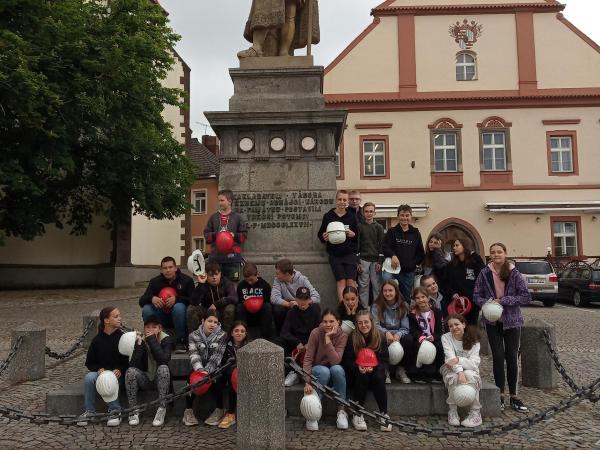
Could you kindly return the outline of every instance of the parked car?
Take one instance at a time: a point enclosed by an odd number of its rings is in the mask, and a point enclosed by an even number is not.
[[[560,299],[572,301],[575,306],[579,307],[583,307],[592,302],[600,302],[600,260],[596,260],[594,263],[590,264],[580,261],[575,261],[569,264],[559,276],[558,285],[559,290],[558,295]]]
[[[533,300],[538,300],[543,302],[544,306],[549,307],[553,307],[556,302],[558,293],[558,278],[553,267],[549,262],[544,260],[523,259],[514,261],[516,267],[522,275]]]

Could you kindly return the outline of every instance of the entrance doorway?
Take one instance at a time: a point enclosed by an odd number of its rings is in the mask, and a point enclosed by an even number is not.
[[[457,218],[449,218],[439,223],[432,231],[432,233],[439,233],[443,238],[443,247],[445,252],[451,253],[454,240],[458,239],[462,239],[466,240],[474,251],[484,258],[485,258],[485,251],[481,237],[475,228],[467,222]]]

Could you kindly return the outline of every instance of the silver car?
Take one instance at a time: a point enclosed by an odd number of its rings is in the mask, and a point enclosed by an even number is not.
[[[555,305],[558,295],[558,278],[553,267],[548,261],[529,259],[521,259],[514,261],[516,267],[522,275],[526,283],[533,300],[538,300],[543,302],[544,306],[551,307]]]

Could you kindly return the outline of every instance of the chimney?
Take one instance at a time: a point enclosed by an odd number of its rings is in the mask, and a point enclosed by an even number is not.
[[[207,135],[203,135],[202,138],[202,144],[210,150],[215,156],[219,156],[219,142],[217,137],[215,136]]]

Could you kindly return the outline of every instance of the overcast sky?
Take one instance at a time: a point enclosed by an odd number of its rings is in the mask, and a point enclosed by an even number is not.
[[[207,122],[202,111],[228,110],[228,99],[232,95],[233,87],[227,71],[229,67],[239,67],[236,52],[249,46],[242,36],[243,29],[251,4],[251,0],[159,0],[168,13],[172,26],[182,37],[176,49],[191,68],[191,126],[194,137],[199,137],[207,132],[212,133],[206,126]],[[383,0],[319,0],[320,11],[321,43],[312,48],[316,64],[326,66],[373,20],[369,11]],[[594,40],[600,43],[600,28],[597,23],[600,18],[600,0],[568,0],[564,13],[567,18]],[[304,50],[300,50],[295,54],[303,54]],[[478,3],[486,3],[482,0]]]

